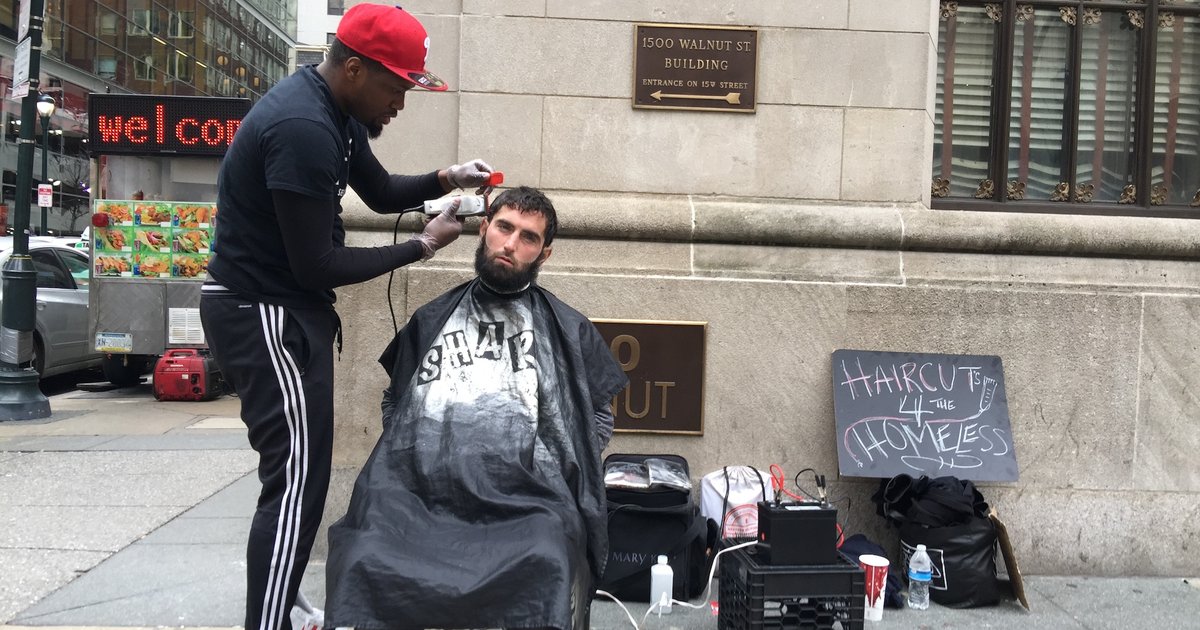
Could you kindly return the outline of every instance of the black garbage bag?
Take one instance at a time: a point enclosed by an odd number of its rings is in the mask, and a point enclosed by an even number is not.
[[[949,476],[934,478],[922,477],[914,479],[907,475],[899,475],[890,479],[881,480],[879,489],[872,498],[877,503],[878,513],[899,529],[905,558],[904,568],[917,544],[925,544],[933,564],[933,578],[930,588],[930,599],[944,606],[960,608],[994,605],[1002,599],[1002,587],[996,573],[997,534],[994,525],[988,516],[989,506],[972,482]]]
[[[994,605],[1002,599],[1001,585],[996,573],[996,529],[989,518],[975,517],[965,523],[943,527],[927,527],[913,523],[904,524],[899,531],[906,561],[919,543],[925,545],[933,565],[930,600],[947,607],[964,608]]]
[[[881,479],[879,488],[872,497],[877,506],[877,513],[887,519],[890,524],[898,527],[906,523],[914,523],[932,527],[964,524],[977,517],[986,517],[989,511],[989,505],[971,481],[948,476],[933,478],[924,476],[914,479],[908,475],[902,474],[888,479]]]

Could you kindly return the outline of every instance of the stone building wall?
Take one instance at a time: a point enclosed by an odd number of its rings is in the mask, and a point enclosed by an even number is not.
[[[1200,514],[1197,348],[1200,268],[1195,261],[1200,225],[1188,220],[945,211],[929,209],[933,84],[936,67],[936,3],[922,1],[839,0],[736,2],[644,2],[632,0],[426,0],[405,3],[428,26],[433,44],[428,66],[452,84],[449,94],[410,93],[408,106],[372,148],[392,172],[422,172],[479,156],[506,173],[507,183],[539,186],[555,200],[563,231],[540,282],[590,317],[708,322],[703,436],[617,435],[609,452],[675,452],[688,457],[697,476],[726,464],[782,465],[787,472],[813,466],[830,477],[834,497],[849,495],[848,527],[894,546],[868,499],[876,481],[837,476],[829,356],[837,348],[1002,356],[1020,481],[980,485],[1009,525],[1024,572],[1044,574],[1189,574],[1200,564],[1200,536],[1191,524]],[[759,30],[757,112],[750,114],[638,110],[630,107],[634,23],[748,26]],[[337,365],[337,439],[327,524],[344,511],[355,476],[380,433],[379,393],[387,382],[375,360],[393,334],[387,277],[338,291],[347,347]],[[411,310],[470,276],[477,223],[470,222],[461,240],[430,261],[396,272],[389,295],[400,325]],[[351,197],[345,215],[352,245],[391,243],[394,219],[375,215]],[[399,238],[419,227],[406,217]]]

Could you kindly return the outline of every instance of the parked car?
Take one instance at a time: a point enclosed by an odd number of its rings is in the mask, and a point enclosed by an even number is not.
[[[94,351],[89,335],[88,303],[89,261],[85,253],[81,252],[53,237],[29,237],[30,256],[37,274],[36,319],[33,337],[33,366],[42,377],[102,366],[103,355]],[[0,266],[7,262],[12,253],[13,237],[0,237]],[[4,297],[0,285],[0,301]]]

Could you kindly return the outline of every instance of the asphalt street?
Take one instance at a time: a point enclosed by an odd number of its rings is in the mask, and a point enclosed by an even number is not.
[[[241,625],[245,566],[243,543],[257,495],[256,457],[247,444],[237,398],[226,396],[210,402],[156,402],[149,385],[104,391],[75,390],[77,381],[98,378],[91,372],[42,383],[51,398],[52,417],[39,421],[0,422],[0,568],[0,630],[24,627],[148,627],[226,628]],[[886,610],[883,622],[867,623],[866,628],[1007,628],[1200,628],[1200,580],[1171,577],[1027,576],[1028,611],[1014,601],[983,609],[957,610],[933,605],[929,611]],[[712,606],[697,598],[694,610],[677,606],[671,615],[646,617],[647,603],[629,603],[629,613],[643,629],[705,630],[718,628]],[[617,604],[599,599],[593,607],[592,628],[601,630],[635,627]],[[313,562],[301,588],[314,605],[323,603],[324,564]]]

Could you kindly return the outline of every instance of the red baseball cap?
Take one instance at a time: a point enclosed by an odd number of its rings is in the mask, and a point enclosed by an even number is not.
[[[381,64],[394,73],[422,88],[435,91],[444,91],[449,87],[442,79],[424,69],[430,41],[425,29],[416,18],[399,7],[367,3],[360,3],[345,12],[338,26],[336,36],[341,42],[355,51]]]

